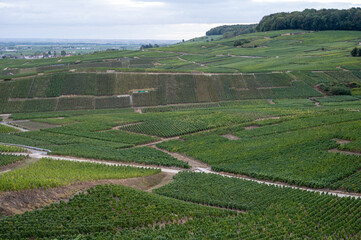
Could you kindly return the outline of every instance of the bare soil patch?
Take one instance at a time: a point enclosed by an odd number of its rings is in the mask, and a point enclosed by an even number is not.
[[[318,84],[313,87],[313,88],[324,96],[328,95],[325,93],[327,92],[325,92],[320,88],[320,84]]]
[[[0,118],[1,118],[3,122],[4,120],[4,122],[8,120],[11,115],[12,114],[0,114]]]
[[[181,161],[188,162],[190,166],[191,164],[191,169],[194,170],[198,168],[201,168],[210,169],[209,165],[193,158],[185,155],[186,154],[182,154],[170,152],[166,150],[158,148],[157,146],[153,145],[151,147],[168,154],[177,159]]]
[[[143,112],[142,113],[142,108],[134,108],[134,112],[137,113],[142,114]]]
[[[340,139],[336,138],[331,139],[335,141],[336,141],[337,144],[343,145],[349,143],[353,142],[349,140]]]
[[[139,122],[135,123],[131,123],[117,126],[112,128],[111,130],[118,130],[124,127],[132,126],[137,125],[139,125],[143,123],[144,122]]]
[[[329,152],[336,153],[338,153],[348,155],[350,155],[361,156],[361,153],[356,152],[346,151],[340,150],[336,148],[332,149],[327,151]]]
[[[321,102],[319,102],[313,98],[310,98],[308,99],[314,103],[316,107],[320,107],[321,106],[320,103]]]
[[[238,140],[239,138],[240,137],[230,134],[226,134],[221,136],[230,140]]]
[[[255,122],[267,120],[276,119],[274,120],[279,119],[281,118],[278,116],[276,116],[274,117],[260,118],[255,120]]]
[[[259,128],[259,126],[257,125],[253,125],[245,127],[245,130],[249,130],[257,128]]]
[[[268,99],[267,101],[272,105],[274,105],[275,104],[272,99]]]
[[[21,128],[27,129],[31,131],[37,131],[41,129],[44,129],[58,127],[58,125],[54,125],[52,124],[39,122],[29,121],[17,121],[16,123],[12,123],[15,125]]]
[[[118,184],[146,191],[156,188],[158,186],[162,186],[172,181],[173,174],[165,173],[159,173],[159,174],[146,177],[135,178],[115,180],[102,180],[94,182],[79,183],[68,186],[59,187],[51,189],[38,189],[26,190],[19,192],[4,192],[0,193],[0,217],[5,216],[10,216],[16,214],[21,214],[27,211],[31,211],[37,208],[42,208],[52,203],[58,202],[61,200],[66,201],[73,197],[75,194],[86,191],[88,189],[97,185],[112,184]]]
[[[341,67],[342,66],[337,66],[336,68],[341,70],[344,71],[350,71],[346,69]]]
[[[20,167],[24,165],[25,165],[26,161],[24,160],[20,160],[22,161],[18,161],[14,163],[3,166],[0,167],[0,174],[2,174],[8,172],[12,170]]]

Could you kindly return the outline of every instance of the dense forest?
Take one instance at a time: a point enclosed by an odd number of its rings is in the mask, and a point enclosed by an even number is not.
[[[319,31],[320,30],[361,30],[361,8],[352,8],[347,10],[327,9],[316,10],[314,9],[307,9],[301,12],[296,11],[291,13],[287,13],[285,12],[273,14],[264,17],[256,28],[257,31],[267,31],[287,29],[299,29]]]
[[[252,33],[256,31],[255,28],[258,25],[256,24],[250,24],[248,25],[225,25],[213,28],[206,32],[207,37],[208,36],[217,35],[222,35],[225,37],[232,37],[237,36],[243,34]]]

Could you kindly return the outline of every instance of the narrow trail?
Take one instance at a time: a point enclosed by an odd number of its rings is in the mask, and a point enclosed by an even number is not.
[[[163,138],[160,139],[162,140],[157,141],[144,144],[138,145],[137,145],[131,148],[149,147],[155,147],[156,145],[166,141],[175,140],[179,140],[180,138],[178,135],[177,137]]]
[[[327,151],[333,153],[338,153],[348,155],[361,156],[361,153],[354,152],[348,151],[340,150],[336,148],[332,149]]]
[[[320,102],[313,98],[310,98],[308,99],[314,103],[316,107],[321,107]]]
[[[9,122],[0,122],[1,125],[7,126],[18,130],[22,132],[28,132],[29,130],[19,127],[13,125],[10,123],[15,123],[17,122],[12,122],[13,121]]]
[[[201,168],[206,169],[210,171],[211,169],[212,168],[208,165],[202,162],[191,157],[187,156],[183,154],[176,153],[170,152],[166,150],[159,148],[155,145],[150,146],[155,149],[163,152],[168,154],[177,159],[181,161],[188,162],[191,166],[191,170],[193,171],[199,168]]]
[[[278,183],[264,180],[260,180],[246,176],[232,175],[234,174],[226,173],[221,173],[207,170],[207,169],[198,168],[196,172],[201,172],[205,173],[214,174],[226,177],[235,178],[250,181],[256,182],[260,184],[265,184],[271,186],[286,187],[294,189],[304,190],[304,191],[320,193],[329,194],[339,197],[351,197],[359,199],[361,198],[361,194],[355,193],[350,193],[341,191],[325,189],[315,189],[304,187],[290,185],[286,183]]]
[[[12,114],[0,114],[0,117],[1,121],[0,122],[6,122],[9,118],[11,115]]]

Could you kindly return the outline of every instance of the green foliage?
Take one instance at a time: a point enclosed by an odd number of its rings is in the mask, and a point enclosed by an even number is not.
[[[250,41],[246,39],[239,39],[235,41],[233,45],[236,47],[239,46],[241,46],[247,43],[250,43]]]
[[[358,54],[359,51],[357,47],[356,47],[352,49],[350,53],[351,55],[351,56],[355,57],[359,55]]]
[[[8,126],[2,125],[0,123],[0,134],[3,133],[9,133],[18,132],[20,131],[16,129]]]
[[[106,179],[119,179],[137,177],[153,175],[161,171],[158,169],[154,169],[138,168],[118,166],[109,166],[104,164],[100,164],[83,162],[75,162],[59,160],[41,159],[35,163],[0,175],[0,191],[18,191],[26,189],[51,188],[88,181]]]
[[[95,109],[118,108],[121,108],[130,107],[130,101],[129,97],[102,97],[100,98],[96,98],[95,101]]]
[[[131,107],[131,99],[134,107],[163,105],[168,104],[214,102],[229,100],[252,99],[267,99],[309,97],[322,96],[312,86],[322,82],[325,91],[330,92],[332,87],[341,86],[348,86],[353,83],[361,82],[357,75],[350,72],[329,72],[325,73],[305,73],[301,76],[309,75],[309,78],[296,80],[288,73],[247,74],[227,75],[205,75],[179,74],[175,75],[169,74],[119,74],[111,73],[107,74],[81,73],[61,73],[49,75],[45,79],[43,75],[32,79],[15,81],[12,85],[0,84],[0,90],[4,87],[10,89],[23,98],[11,99],[5,98],[0,101],[0,106],[4,107],[0,111],[5,113],[10,112],[55,111],[86,109],[117,108]],[[208,60],[190,55],[189,59],[198,58],[202,61]],[[139,93],[134,89],[147,91]]]
[[[56,99],[33,99],[35,100],[30,100],[24,101],[24,107],[22,111],[20,112],[39,112],[54,111],[55,109],[56,103]]]
[[[270,114],[267,113],[247,111],[241,111],[235,114],[231,105],[228,112],[227,108],[223,109],[216,109],[212,108],[200,110],[196,109],[192,111],[191,110],[166,114],[157,113],[159,114],[148,115],[147,119],[143,123],[124,126],[120,129],[133,132],[154,135],[161,137],[171,137],[202,131],[219,127],[232,125],[232,124],[245,122],[253,120],[263,116],[267,116]]]
[[[8,165],[22,160],[26,158],[26,156],[20,156],[10,155],[6,155],[0,154],[0,167]],[[2,146],[0,146],[0,152],[10,152],[15,149],[4,149],[4,147]],[[1,174],[0,176],[1,178]]]
[[[330,94],[335,95],[351,95],[351,90],[349,88],[340,86],[334,86],[330,88]]]
[[[24,153],[28,152],[27,150],[17,146],[5,145],[0,145],[0,152],[5,153]]]
[[[360,99],[351,96],[345,95],[341,96],[333,96],[318,98],[316,98],[314,99],[322,104],[325,103],[337,102],[352,101],[357,101]]]
[[[307,9],[302,12],[297,11],[290,13],[285,12],[272,14],[264,17],[256,28],[258,32],[259,31],[267,31],[287,29],[301,29],[318,31],[319,30],[361,30],[360,21],[361,23],[361,8],[352,8],[347,10],[327,9],[316,10],[314,9]]]
[[[142,232],[144,228],[159,231],[160,228],[170,228],[173,224],[176,225],[195,219],[203,220],[203,218],[213,219],[219,219],[222,217],[234,216],[234,213],[218,209],[214,209],[160,196],[118,185],[105,185],[89,189],[86,193],[80,193],[66,203],[61,201],[59,204],[54,204],[42,210],[37,210],[22,215],[18,215],[0,220],[0,238],[39,238],[37,239],[49,238],[53,239],[58,237],[62,239],[82,239],[82,234],[93,234],[97,235],[122,233],[125,235],[131,235],[134,240],[138,231]]]
[[[172,166],[185,168],[189,168],[188,164],[172,157],[167,154],[152,148],[145,147],[141,148],[125,149],[137,145],[159,140],[155,137],[130,133],[119,130],[110,130],[115,126],[125,124],[130,120],[123,119],[123,114],[113,109],[112,115],[101,110],[97,115],[95,110],[92,114],[75,116],[78,114],[84,114],[84,112],[66,112],[65,116],[75,115],[71,117],[63,119],[43,119],[43,122],[55,124],[69,124],[67,126],[45,129],[40,131],[34,131],[10,135],[0,135],[0,142],[13,143],[44,148],[51,150],[53,154],[69,156],[73,156],[96,159],[126,162],[132,162],[155,165]],[[49,113],[45,116],[59,116],[55,113]],[[42,114],[36,114],[37,118]],[[128,117],[133,116],[130,113]]]
[[[285,223],[279,225],[288,232],[292,231],[292,238],[326,238],[334,237],[342,239],[344,234],[352,236],[357,240],[357,235],[361,229],[359,210],[354,210],[360,208],[360,199],[344,198],[284,187],[271,186],[254,182],[210,174],[194,173],[182,172],[175,176],[175,181],[167,185],[156,190],[156,193],[175,198],[198,203],[222,207],[247,210],[253,213],[258,213],[265,218],[258,218],[257,224],[265,228],[271,227],[267,224],[276,223],[280,221]],[[270,228],[268,233],[277,240],[284,237],[275,237]],[[317,224],[317,228],[313,227]]]
[[[346,178],[334,183],[333,186],[333,188],[345,190],[345,191],[356,192],[361,193],[361,171],[358,171]]]
[[[255,30],[256,24],[250,24],[248,25],[226,25],[213,28],[206,32],[206,35],[209,36],[218,35],[222,35],[225,37],[233,37],[238,35],[250,33],[255,32]]]
[[[361,95],[361,88],[355,88],[351,90],[351,94],[354,95]]]
[[[91,97],[63,97],[65,98],[61,98],[58,100],[57,109],[55,110],[61,110],[59,111],[68,110],[87,109],[94,109],[93,102],[93,98]]]
[[[361,139],[360,135],[357,130],[360,126],[359,116],[358,112],[345,112],[341,111],[337,113],[331,112],[324,114],[314,114],[310,116],[284,120],[277,124],[272,124],[249,130],[244,130],[245,124],[228,128],[222,134],[231,132],[241,140],[230,141],[214,132],[187,136],[185,141],[169,141],[157,145],[161,147],[174,152],[181,152],[212,165],[213,170],[247,175],[252,177],[284,182],[318,188],[331,187],[332,183],[348,176],[361,167],[361,159],[356,156],[335,154],[327,152],[328,149],[336,148],[340,145],[330,139],[335,138],[348,139],[352,138],[356,140]]]

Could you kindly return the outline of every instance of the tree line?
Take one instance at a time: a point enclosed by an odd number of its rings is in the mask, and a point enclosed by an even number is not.
[[[208,36],[217,35],[222,35],[225,37],[232,37],[237,36],[243,34],[252,33],[256,31],[255,28],[258,25],[256,24],[243,25],[239,24],[241,25],[225,25],[213,28],[206,32],[207,37]]]
[[[316,10],[314,9],[307,9],[301,12],[297,11],[289,13],[285,12],[278,13],[265,16],[257,26],[256,30],[261,32],[268,31],[287,29],[300,29],[317,31],[324,30],[361,30],[361,8],[352,8],[347,10],[327,9]]]

